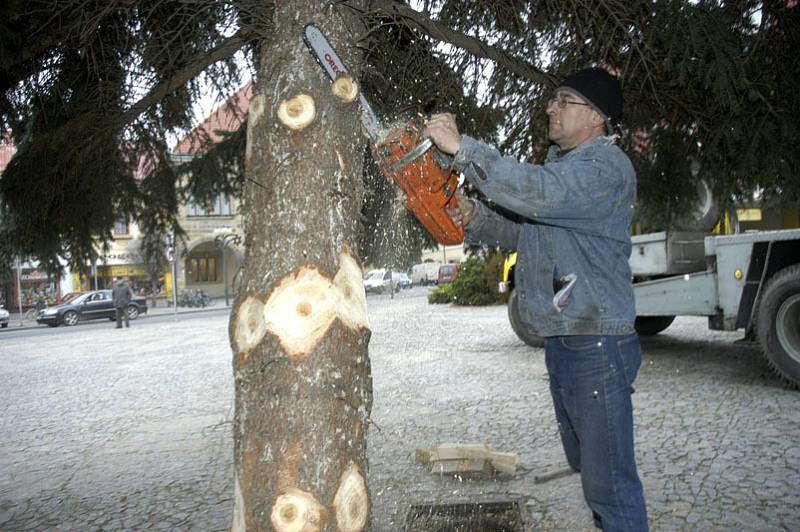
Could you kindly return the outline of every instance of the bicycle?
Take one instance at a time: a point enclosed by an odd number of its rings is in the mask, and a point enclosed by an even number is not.
[[[24,321],[35,320],[37,316],[39,311],[34,307],[33,307],[24,312],[23,315],[23,319]]]

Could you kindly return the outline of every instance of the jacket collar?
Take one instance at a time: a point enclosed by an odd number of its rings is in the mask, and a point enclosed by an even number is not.
[[[615,144],[617,139],[617,135],[608,135],[606,136],[600,136],[563,152],[557,144],[553,144],[549,147],[546,160],[549,162],[560,160],[570,157],[574,154],[579,153],[594,146],[611,145]]]

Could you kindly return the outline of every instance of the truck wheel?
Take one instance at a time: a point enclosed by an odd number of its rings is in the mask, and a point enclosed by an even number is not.
[[[793,387],[800,388],[800,263],[783,269],[777,273],[768,281],[758,307],[757,328],[760,343],[763,353],[774,372]]]
[[[635,328],[638,334],[642,336],[653,336],[661,332],[670,326],[674,320],[676,316],[637,316],[635,319]]]
[[[509,297],[508,306],[508,314],[510,323],[516,335],[526,344],[532,347],[540,348],[544,346],[544,339],[533,332],[526,323],[521,320],[520,315],[517,293],[516,291],[512,291]]]

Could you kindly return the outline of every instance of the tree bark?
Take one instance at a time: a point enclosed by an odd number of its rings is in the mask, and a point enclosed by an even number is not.
[[[344,102],[331,93],[331,84],[307,50],[302,39],[304,24],[314,21],[326,34],[355,76],[361,59],[353,43],[346,12],[338,13],[328,2],[277,2],[273,33],[262,49],[262,61],[248,113],[248,136],[245,166],[249,184],[245,194],[244,213],[246,249],[241,286],[231,315],[230,328],[235,386],[234,452],[235,502],[232,530],[314,531],[319,530],[361,531],[369,528],[369,496],[367,488],[366,430],[372,403],[372,385],[368,347],[370,334],[360,265],[354,253],[362,196],[361,177],[365,138],[360,127],[358,102]],[[312,97],[316,113],[310,124],[293,130],[278,120],[278,107],[301,93]]]

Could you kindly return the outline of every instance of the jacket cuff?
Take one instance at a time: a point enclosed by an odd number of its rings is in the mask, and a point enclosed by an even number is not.
[[[472,157],[477,146],[478,141],[466,135],[462,135],[461,143],[458,152],[454,155],[453,166],[458,172],[462,172],[467,165],[472,161]]]
[[[480,243],[479,233],[486,220],[486,211],[487,207],[480,201],[471,200],[475,208],[468,224],[464,227],[465,233],[465,238],[468,242],[476,244]]]

